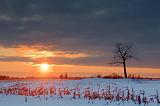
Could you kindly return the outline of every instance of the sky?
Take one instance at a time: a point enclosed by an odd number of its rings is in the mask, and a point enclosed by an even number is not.
[[[159,5],[160,1],[156,0],[153,1],[149,0],[0,0],[0,73],[2,74],[14,76],[33,76],[43,74],[38,71],[40,64],[47,63],[49,64],[51,72],[50,74],[54,75],[66,72],[75,75],[91,75],[112,73],[114,72],[119,73],[123,72],[121,67],[113,67],[108,64],[112,59],[113,55],[114,45],[117,42],[130,42],[134,44],[135,51],[139,61],[128,61],[127,65],[129,73],[137,73],[150,76],[156,76],[160,77],[160,41],[159,43],[160,35],[160,7]]]

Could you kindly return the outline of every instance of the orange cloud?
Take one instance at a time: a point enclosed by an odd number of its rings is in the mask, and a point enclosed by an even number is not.
[[[37,58],[43,58],[54,57],[55,56],[53,52],[47,51],[38,51],[28,50],[26,51],[25,51],[23,56],[25,57],[29,57],[34,59]]]

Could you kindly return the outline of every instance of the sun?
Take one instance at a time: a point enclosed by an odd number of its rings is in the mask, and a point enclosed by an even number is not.
[[[46,63],[42,63],[44,64],[40,64],[40,68],[42,72],[49,72],[49,65]]]

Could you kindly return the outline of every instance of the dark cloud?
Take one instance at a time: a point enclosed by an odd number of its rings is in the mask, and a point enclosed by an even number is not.
[[[85,52],[89,53],[96,52],[97,54],[102,53],[107,53],[105,58],[102,56],[94,58],[80,59],[86,64],[90,64],[94,63],[104,65],[104,61],[109,61],[111,57],[111,52],[113,48],[114,43],[118,41],[135,43],[137,51],[141,60],[139,63],[143,63],[143,65],[147,67],[150,66],[159,67],[158,62],[159,64],[160,42],[159,43],[160,26],[159,1],[141,0],[117,0],[113,1],[109,0],[0,0],[0,45],[9,47],[21,45],[32,45],[41,44],[39,45],[53,46],[48,49],[57,50],[61,50],[77,52]],[[133,65],[138,67],[142,66],[137,64],[137,62],[133,62]],[[73,64],[79,61],[81,60],[74,60]],[[96,63],[96,60],[102,60],[100,61]]]
[[[32,59],[25,57],[11,56],[1,56],[0,59],[1,62],[32,62]]]

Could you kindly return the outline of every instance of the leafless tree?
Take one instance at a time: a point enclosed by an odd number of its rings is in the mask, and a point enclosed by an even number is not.
[[[126,62],[126,61],[132,59],[136,59],[134,52],[134,45],[129,43],[116,43],[115,46],[114,54],[112,62],[108,64],[117,65],[123,64],[124,70],[124,75],[126,79],[127,77]]]

